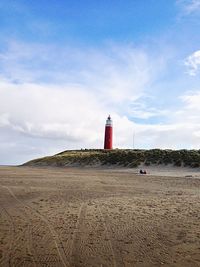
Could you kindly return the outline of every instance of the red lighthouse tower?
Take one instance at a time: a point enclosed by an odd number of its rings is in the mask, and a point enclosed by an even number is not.
[[[112,131],[113,133],[112,126],[112,121],[110,115],[109,115],[106,121],[105,130],[104,146],[104,149],[112,149]]]

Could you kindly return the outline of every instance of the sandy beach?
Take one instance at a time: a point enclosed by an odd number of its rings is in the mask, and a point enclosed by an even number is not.
[[[170,170],[163,172],[152,169],[148,171],[150,175],[139,175],[129,170],[124,170],[76,168],[41,168],[19,167],[0,167],[0,266],[63,266],[67,267],[96,266],[100,267],[165,266],[196,267],[200,266],[200,181],[198,172]]]

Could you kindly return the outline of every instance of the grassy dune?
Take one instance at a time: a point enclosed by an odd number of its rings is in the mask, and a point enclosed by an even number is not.
[[[161,149],[143,150],[136,149],[134,150],[130,149],[126,149],[100,150],[86,149],[84,150],[69,150],[59,153],[55,155],[32,160],[24,164],[26,166],[84,166],[110,166],[133,167],[137,167],[143,164],[147,166],[154,165],[167,165],[169,164],[175,166],[193,167],[194,168],[200,167],[200,150],[159,150]]]

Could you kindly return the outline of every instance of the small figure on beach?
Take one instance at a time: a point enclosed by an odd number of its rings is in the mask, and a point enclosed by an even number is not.
[[[140,174],[147,174],[146,170],[144,170],[140,169]]]

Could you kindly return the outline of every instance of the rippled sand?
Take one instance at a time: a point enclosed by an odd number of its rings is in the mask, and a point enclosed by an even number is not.
[[[200,266],[200,180],[192,177],[165,177],[150,175],[142,176],[123,170],[107,170],[68,168],[48,168],[10,167],[0,167],[0,266],[68,266],[96,266],[100,267],[137,266]]]

